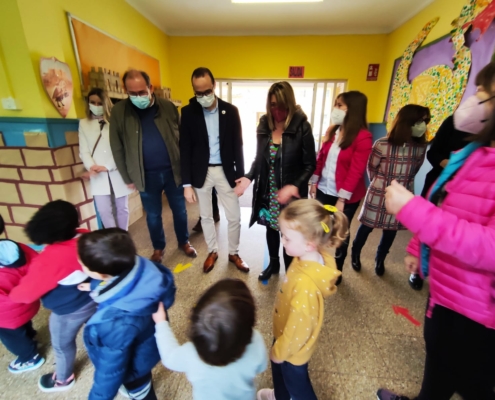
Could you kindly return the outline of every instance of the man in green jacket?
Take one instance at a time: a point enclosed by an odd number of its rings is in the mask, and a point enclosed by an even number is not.
[[[147,223],[154,251],[150,259],[157,262],[161,262],[166,245],[162,219],[162,193],[165,192],[173,214],[174,227],[179,247],[190,257],[196,257],[196,251],[189,242],[189,235],[187,227],[187,216],[181,179],[179,141],[179,115],[175,106],[168,100],[157,98],[153,93],[153,87],[147,73],[143,71],[130,70],[123,75],[123,84],[130,98],[118,102],[112,109],[110,121],[110,144],[117,167],[127,185],[139,191],[144,209],[147,215]]]

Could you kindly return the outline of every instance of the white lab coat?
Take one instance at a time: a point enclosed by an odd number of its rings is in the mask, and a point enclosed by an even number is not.
[[[111,193],[109,178],[116,198],[122,197],[130,194],[134,191],[128,188],[117,169],[111,150],[109,138],[109,124],[106,123],[102,131],[102,136],[92,157],[91,154],[100,134],[100,125],[98,119],[89,119],[85,118],[80,120],[79,125],[79,141],[80,157],[87,171],[94,165],[105,166],[109,172],[100,172],[95,176],[90,178],[90,182],[91,190],[93,195],[110,195]]]

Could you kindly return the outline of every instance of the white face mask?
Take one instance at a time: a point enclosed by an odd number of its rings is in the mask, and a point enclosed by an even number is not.
[[[200,105],[204,108],[206,108],[211,107],[215,100],[215,94],[213,93],[207,96],[197,97],[196,98],[197,100]]]
[[[331,120],[333,124],[338,125],[342,125],[345,117],[346,115],[346,111],[341,110],[337,108],[333,108],[332,112],[331,113]]]
[[[425,120],[424,121],[420,123],[416,123],[416,124],[412,126],[412,136],[417,138],[422,137],[425,133],[427,129]]]
[[[489,109],[485,104],[489,99],[482,101],[475,94],[466,99],[457,109],[453,114],[454,126],[457,130],[474,134],[479,133],[484,127],[489,115]]]
[[[92,113],[96,116],[102,116],[104,113],[103,106],[96,106],[92,104],[89,104],[89,108]]]

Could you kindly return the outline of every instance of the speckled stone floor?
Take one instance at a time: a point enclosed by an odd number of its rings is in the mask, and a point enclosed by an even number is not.
[[[316,351],[310,363],[311,378],[319,400],[373,400],[378,387],[387,387],[412,397],[419,391],[424,363],[424,343],[422,337],[423,318],[428,287],[417,293],[409,288],[403,264],[404,250],[410,235],[406,232],[399,233],[386,263],[387,271],[381,279],[374,274],[374,252],[379,241],[379,231],[374,231],[370,237],[362,255],[363,270],[360,274],[352,271],[349,256],[344,269],[344,279],[337,293],[326,301],[325,321]],[[191,260],[178,250],[169,209],[165,203],[163,216],[168,243],[164,260],[166,266],[173,268],[179,264],[193,263],[191,267],[176,275],[177,293],[176,302],[169,312],[178,339],[184,342],[189,312],[196,299],[209,285],[224,277],[235,277],[245,280],[256,298],[258,309],[257,327],[264,335],[267,346],[271,343],[271,315],[274,296],[283,276],[272,278],[267,285],[260,284],[256,277],[263,268],[265,245],[265,229],[259,226],[248,227],[251,208],[242,207],[242,226],[240,254],[251,267],[250,274],[243,274],[227,261],[227,225],[224,216],[218,226],[220,256],[213,271],[206,276],[201,270],[207,251],[202,234],[192,233],[189,241],[198,249],[199,257]],[[55,394],[44,394],[37,389],[39,375],[53,371],[53,360],[47,323],[48,311],[42,310],[34,321],[42,345],[41,352],[48,360],[40,370],[18,375],[11,375],[6,368],[13,357],[0,344],[0,399],[26,400],[31,399],[86,399],[92,383],[93,368],[88,358],[79,334],[76,369],[77,383],[71,391]],[[169,371],[159,364],[154,371],[154,384],[159,399],[187,400],[192,398],[191,387],[184,375]],[[144,217],[129,228],[141,255],[148,256],[152,250]],[[412,316],[422,323],[418,328],[402,316],[393,314],[394,304],[407,308]],[[271,387],[271,375],[269,369],[255,380],[258,388]],[[190,228],[197,220],[198,210],[196,205],[188,205]],[[358,226],[355,220],[352,227],[352,235]]]

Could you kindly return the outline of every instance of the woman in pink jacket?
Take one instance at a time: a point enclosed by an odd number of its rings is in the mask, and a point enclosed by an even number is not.
[[[364,198],[366,191],[364,176],[368,160],[372,150],[372,135],[369,131],[366,118],[367,104],[367,98],[363,93],[356,91],[349,91],[341,94],[337,97],[331,115],[332,124],[327,131],[322,147],[318,154],[316,168],[312,178],[310,191],[311,197],[315,198],[324,204],[335,205],[337,209],[345,214],[349,221],[349,227],[362,199]],[[349,244],[348,237],[337,250],[335,256],[337,268],[342,271]],[[342,276],[340,276],[337,285],[341,282]]]
[[[456,391],[465,399],[482,400],[495,399],[495,170],[495,72],[487,76],[467,111],[457,116],[478,125],[480,132],[473,141],[457,153],[452,154],[447,165],[425,199],[414,195],[395,181],[386,190],[386,209],[391,213],[415,235],[407,249],[406,265],[411,273],[420,271],[424,277],[429,276],[430,286],[430,296],[425,320],[424,335],[426,346],[426,358],[423,384],[417,400],[449,400]],[[408,400],[404,397],[381,388],[377,394],[379,400]]]

